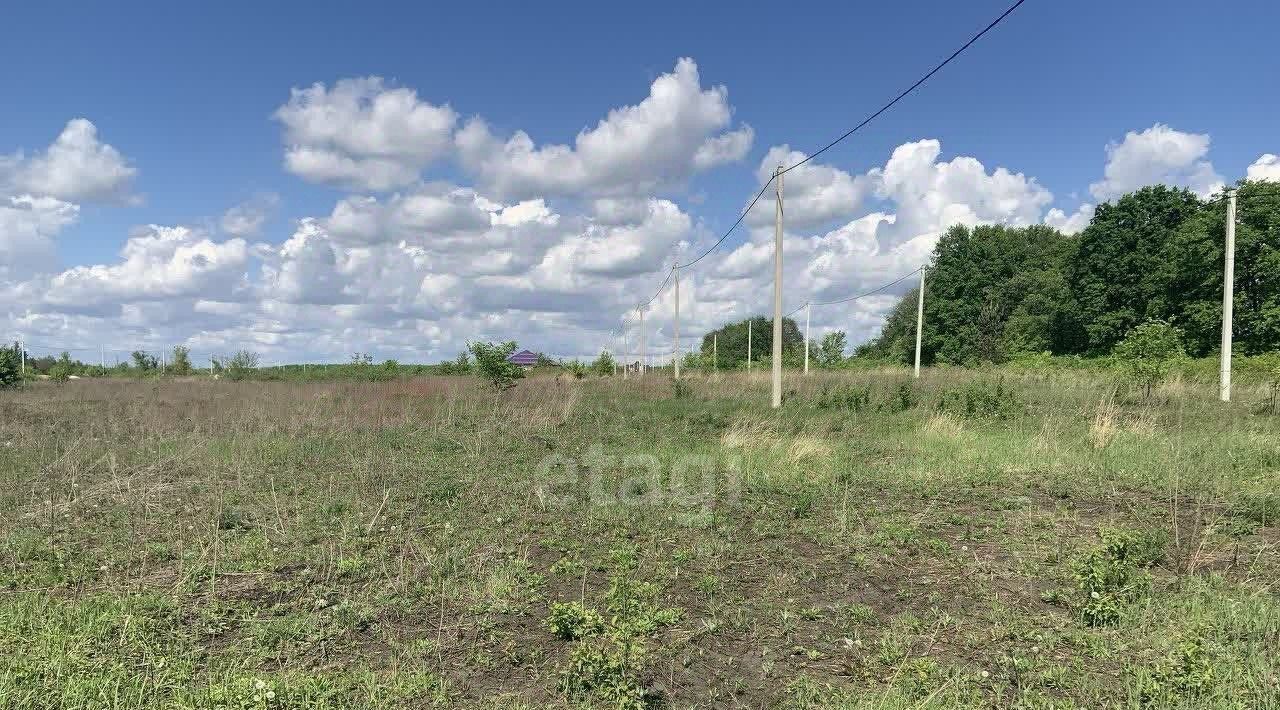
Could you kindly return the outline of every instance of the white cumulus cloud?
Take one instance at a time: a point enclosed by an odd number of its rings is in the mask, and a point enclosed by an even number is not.
[[[1267,180],[1280,182],[1280,156],[1268,153],[1262,155],[1253,163],[1247,168],[1247,178],[1250,180]]]
[[[45,150],[25,159],[20,154],[0,161],[0,180],[5,172],[11,172],[8,180],[15,192],[56,198],[67,202],[86,201],[120,201],[128,198],[129,185],[137,172],[114,147],[99,141],[96,126],[87,119],[77,118],[68,122],[53,143]]]
[[[407,88],[391,88],[380,76],[338,80],[331,89],[320,82],[303,89],[292,89],[290,101],[275,111],[275,118],[284,125],[286,142],[285,167],[308,181],[333,184],[364,190],[383,191],[410,184],[417,180],[422,169],[450,149],[456,114],[448,105],[437,106],[420,100],[415,91]]]
[[[579,132],[573,146],[558,144],[539,146],[522,130],[505,140],[496,137],[483,119],[473,118],[457,133],[456,140],[462,165],[478,177],[486,191],[505,197],[522,198],[572,194],[633,195],[657,191],[683,182],[696,172],[743,158],[750,147],[754,134],[746,125],[729,131],[732,115],[726,87],[702,88],[696,62],[687,58],[678,61],[673,71],[654,79],[648,96],[638,104],[614,109],[592,129]]]
[[[237,238],[218,243],[200,231],[182,226],[172,227],[149,225],[129,237],[121,253],[122,260],[118,264],[78,266],[53,276],[46,299],[50,304],[66,306],[200,297],[231,299],[242,286],[249,250],[245,241]]]
[[[1202,197],[1206,197],[1223,188],[1223,180],[1206,158],[1210,144],[1209,135],[1182,132],[1160,123],[1142,131],[1129,131],[1121,143],[1111,143],[1106,147],[1107,160],[1102,181],[1091,184],[1090,192],[1099,201],[1113,200],[1124,194],[1148,185],[1161,184],[1188,188]]]

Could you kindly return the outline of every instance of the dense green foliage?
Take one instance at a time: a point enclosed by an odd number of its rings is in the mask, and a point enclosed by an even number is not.
[[[1220,328],[1226,201],[1216,198],[1204,202],[1186,190],[1154,185],[1098,206],[1090,225],[1077,236],[1066,236],[1047,226],[953,226],[938,240],[927,275],[922,359],[927,363],[971,364],[1014,360],[1039,353],[1096,356],[1109,354],[1131,329],[1151,320],[1164,321],[1180,329],[1187,354],[1201,358],[1216,351]],[[1245,181],[1240,184],[1236,242],[1234,339],[1240,355],[1255,355],[1280,348],[1280,192],[1274,184]],[[891,362],[909,362],[914,352],[916,292],[912,291],[892,310],[879,337],[858,349],[858,355]]]
[[[771,318],[758,316],[731,323],[704,335],[701,346],[702,361],[712,363],[714,353],[715,366],[722,369],[729,368],[745,367],[748,354],[748,321],[751,329],[751,358],[754,363],[761,363],[767,360],[772,353],[773,333],[773,323]],[[784,318],[782,333],[784,359],[803,355],[804,338],[796,322],[790,318]]]
[[[17,387],[20,382],[20,373],[19,358],[16,348],[0,347],[0,389],[9,389]]]

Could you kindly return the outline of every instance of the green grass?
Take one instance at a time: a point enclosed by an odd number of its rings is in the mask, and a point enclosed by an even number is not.
[[[768,409],[767,376],[693,376],[678,397],[668,378],[559,380],[537,376],[498,396],[470,378],[440,377],[365,383],[83,381],[0,394],[0,648],[0,708],[830,707],[851,708],[1280,708],[1280,418],[1262,411],[1263,387],[1240,387],[1236,403],[1221,405],[1211,384],[1176,380],[1145,401],[1095,373],[1066,369],[994,373],[934,369],[918,382],[896,369],[788,375],[784,408]]]

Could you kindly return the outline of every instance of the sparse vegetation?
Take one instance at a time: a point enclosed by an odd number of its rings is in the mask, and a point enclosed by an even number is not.
[[[251,369],[252,382],[200,378],[96,379],[60,386],[42,382],[0,394],[0,642],[18,653],[0,653],[0,708],[83,708],[772,707],[783,708],[1269,708],[1280,698],[1279,497],[1275,493],[1280,420],[1264,410],[1271,384],[1243,367],[1237,403],[1218,403],[1213,374],[1180,362],[1183,381],[1148,400],[1119,396],[1109,373],[1051,363],[988,374],[939,367],[912,381],[908,369],[843,368],[787,377],[788,398],[781,411],[768,408],[768,379],[736,373],[682,375],[683,397],[666,377],[590,377],[575,383],[536,371],[501,398],[487,378],[407,376],[404,365],[339,364],[384,378],[281,383]]]

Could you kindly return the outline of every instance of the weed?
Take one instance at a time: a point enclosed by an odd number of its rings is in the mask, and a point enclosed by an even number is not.
[[[604,620],[597,611],[584,607],[580,602],[554,603],[550,610],[550,614],[546,622],[547,626],[552,633],[565,640],[575,640],[599,635],[605,628]]]
[[[1164,558],[1167,535],[1162,532],[1137,532],[1129,530],[1104,530],[1102,534],[1104,544],[1090,552],[1075,564],[1074,575],[1083,597],[1079,610],[1082,620],[1091,627],[1118,623],[1125,606],[1139,599],[1150,590],[1150,578],[1144,569]]]
[[[1175,649],[1151,671],[1139,674],[1139,697],[1142,704],[1158,707],[1170,707],[1188,699],[1200,697],[1209,691],[1215,680],[1214,666],[1205,641],[1197,636],[1177,644]]]

